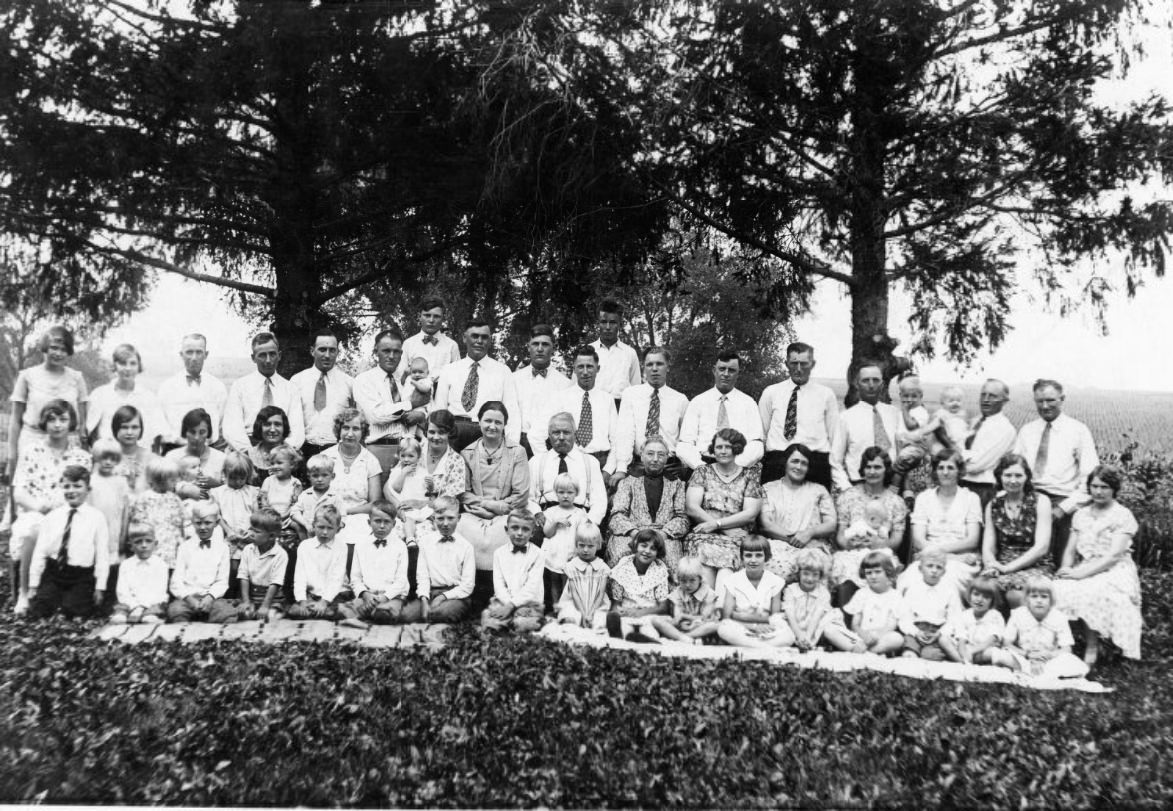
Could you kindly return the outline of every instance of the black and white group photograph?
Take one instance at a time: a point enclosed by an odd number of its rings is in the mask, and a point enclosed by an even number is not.
[[[1173,798],[1173,362],[1173,280],[1173,7],[1162,0],[473,0],[8,0],[0,6],[0,401],[0,803],[64,806],[546,808],[1169,807]]]

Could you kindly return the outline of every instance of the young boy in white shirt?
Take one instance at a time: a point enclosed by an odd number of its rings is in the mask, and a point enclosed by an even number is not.
[[[314,537],[301,542],[297,548],[293,588],[295,603],[288,609],[287,616],[293,619],[320,619],[333,620],[337,618],[337,603],[352,597],[345,589],[346,578],[347,544],[336,542],[336,536],[341,526],[341,514],[333,504],[325,504],[317,510],[312,523]]]
[[[110,624],[145,623],[154,624],[164,622],[168,593],[168,569],[166,563],[155,553],[157,545],[152,528],[145,524],[133,524],[127,530],[132,556],[122,564],[116,588],[116,602],[110,620]]]
[[[459,501],[454,497],[442,495],[435,499],[432,519],[439,538],[420,537],[416,587],[418,597],[404,608],[403,622],[455,623],[463,619],[469,611],[469,600],[475,584],[475,555],[471,544],[454,533],[461,513]]]
[[[339,605],[338,610],[342,625],[349,627],[366,628],[368,623],[389,624],[401,621],[405,601],[409,591],[408,570],[408,551],[397,527],[395,507],[389,502],[380,498],[372,503],[368,519],[371,531],[370,536],[355,542],[350,577],[351,590],[356,594],[354,600]]]
[[[544,557],[541,549],[531,542],[535,521],[533,515],[522,507],[509,512],[505,528],[511,544],[497,549],[493,557],[494,594],[488,607],[481,613],[481,626],[493,630],[512,629],[519,632],[530,632],[538,630],[542,623]]]
[[[225,595],[229,586],[231,550],[219,531],[220,513],[215,501],[197,501],[192,508],[192,520],[195,536],[186,538],[180,545],[176,554],[175,568],[171,578],[170,590],[173,598],[167,608],[168,620],[174,622],[207,621],[214,603]]]

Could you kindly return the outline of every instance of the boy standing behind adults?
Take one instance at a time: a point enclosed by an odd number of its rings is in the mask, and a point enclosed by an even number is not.
[[[314,334],[311,351],[313,366],[294,375],[291,380],[299,395],[302,407],[305,430],[305,441],[301,447],[302,456],[307,459],[338,443],[333,428],[334,418],[340,410],[353,405],[353,379],[336,366],[339,352],[339,341],[334,332],[324,327]]]
[[[395,375],[400,382],[406,379],[412,362],[421,357],[427,361],[431,378],[435,382],[444,367],[460,359],[459,347],[455,341],[442,332],[445,313],[444,301],[438,297],[430,296],[421,300],[419,304],[419,320],[420,332],[404,340],[402,358]]]
[[[276,372],[281,350],[273,333],[267,331],[256,334],[251,342],[252,358],[257,370],[236,380],[229,391],[222,427],[224,438],[237,450],[246,453],[251,449],[250,435],[257,414],[262,407],[271,405],[281,408],[289,421],[290,433],[285,442],[295,448],[300,448],[305,440],[304,418],[300,396],[291,382]]]
[[[639,358],[636,349],[618,339],[622,324],[623,307],[609,298],[599,305],[597,329],[600,338],[591,344],[598,356],[599,368],[597,385],[614,399],[616,409],[620,408],[623,393],[627,388],[641,383]]]
[[[510,421],[521,420],[521,443],[530,457],[545,450],[546,426],[549,416],[556,412],[552,407],[560,393],[570,388],[573,384],[564,374],[552,365],[554,346],[553,328],[545,324],[537,324],[531,328],[529,345],[529,363],[512,373],[521,409],[521,415],[510,414]]]
[[[1033,386],[1033,396],[1039,418],[1023,425],[1018,434],[1014,452],[1024,457],[1031,465],[1033,489],[1048,495],[1052,504],[1052,524],[1051,547],[1053,560],[1061,561],[1070,530],[1072,513],[1091,501],[1086,489],[1089,474],[1100,464],[1093,437],[1086,425],[1062,413],[1065,400],[1064,389],[1058,381],[1040,378]]]

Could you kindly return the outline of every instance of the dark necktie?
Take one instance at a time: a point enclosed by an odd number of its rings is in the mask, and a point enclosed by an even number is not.
[[[891,446],[891,442],[888,437],[882,418],[877,406],[873,406],[873,422],[874,442],[875,446],[886,452],[890,450]]]
[[[386,547],[388,541],[384,538],[385,539],[378,539],[374,540],[374,548],[381,548]]]
[[[541,369],[533,369],[533,376],[547,378],[548,368],[549,367]]]
[[[524,554],[528,551],[526,547],[522,546],[520,547],[516,545],[512,547],[512,554]]]
[[[558,474],[568,473],[568,469],[565,454],[559,453],[559,457]]]
[[[201,376],[195,376],[187,375],[187,384],[189,387],[193,385],[197,387],[201,385]]]
[[[658,388],[653,388],[650,400],[647,420],[645,428],[645,439],[649,437],[660,435],[660,405],[659,392]]]
[[[273,406],[273,388],[271,378],[265,378],[261,407]]]
[[[72,507],[69,511],[63,533],[61,543],[57,557],[57,561],[60,566],[66,566],[68,557],[68,548],[71,535],[72,523],[77,510]]]
[[[388,378],[392,403],[400,401],[400,392],[396,381],[393,375],[389,373],[387,376]]]
[[[973,427],[970,434],[967,437],[964,443],[965,450],[971,450],[977,435],[985,421],[985,416],[982,416]]]
[[[719,404],[717,418],[717,430],[725,429],[729,427],[729,422],[726,403],[727,403],[727,395],[722,395],[719,399]]]
[[[433,346],[438,345],[438,337],[435,335],[425,335],[422,339],[422,343],[433,345]]]
[[[788,402],[785,418],[784,427],[784,437],[787,441],[791,441],[796,436],[797,430],[797,409],[799,392],[800,386],[795,384]]]
[[[578,424],[575,435],[576,443],[580,446],[585,448],[589,445],[593,437],[593,416],[591,404],[589,398],[589,392],[584,392],[582,402]]]
[[[208,539],[201,539],[199,542],[199,547],[201,548],[210,549],[210,538]]]
[[[1033,474],[1034,479],[1037,481],[1042,475],[1047,465],[1052,427],[1052,422],[1047,422],[1040,441],[1036,456]]]
[[[471,412],[476,402],[479,384],[479,362],[474,362],[471,366],[462,392],[461,401],[462,408],[467,412]]]
[[[314,407],[315,411],[320,412],[325,409],[327,402],[326,376],[324,372],[320,377],[316,384],[314,392]]]

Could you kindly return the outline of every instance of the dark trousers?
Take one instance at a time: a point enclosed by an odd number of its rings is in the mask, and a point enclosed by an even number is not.
[[[983,513],[996,494],[997,490],[997,486],[992,483],[981,483],[962,480],[961,485],[979,496]]]
[[[324,445],[319,445],[306,442],[301,446],[301,451],[303,458],[303,462],[307,462],[311,457],[324,451],[332,447],[335,443]]]
[[[417,599],[417,573],[419,554],[419,549],[417,545],[412,544],[407,547],[408,551],[408,569],[409,593],[406,602],[408,603]]]
[[[552,613],[555,605],[559,602],[566,585],[567,577],[565,574],[551,571],[547,569],[543,572],[544,605],[546,611]]]
[[[527,455],[527,458],[532,459],[534,452],[531,446],[526,432],[522,432],[519,440],[519,444],[525,451]]]
[[[829,453],[812,451],[809,461],[809,466],[806,480],[822,485],[830,491],[832,487],[832,479]],[[782,479],[786,475],[781,451],[767,451],[764,455],[762,461],[762,473],[761,482],[764,484],[768,482]]]
[[[471,614],[477,618],[488,606],[494,594],[493,573],[492,569],[486,570],[476,569],[474,588],[469,600]]]
[[[42,618],[51,616],[59,610],[67,617],[89,617],[95,611],[94,596],[96,584],[93,567],[80,567],[59,564],[55,559],[46,560],[46,566],[35,596],[30,603],[29,618]]]
[[[1064,552],[1066,548],[1071,528],[1072,514],[1066,514],[1058,519],[1052,519],[1052,528],[1050,548],[1053,564],[1057,569],[1061,566]],[[1044,492],[1051,500],[1052,509],[1062,503],[1064,497],[1053,493],[1049,493],[1040,490],[1039,492]]]
[[[480,424],[474,421],[462,418],[457,418],[454,431],[450,439],[450,446],[457,452],[459,452],[476,441],[481,437]]]

